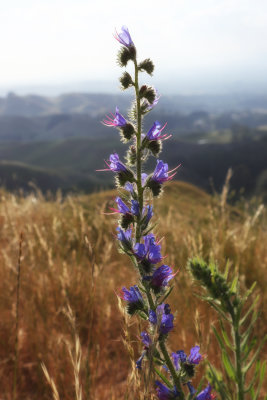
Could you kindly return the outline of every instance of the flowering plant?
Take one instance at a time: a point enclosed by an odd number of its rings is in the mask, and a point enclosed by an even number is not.
[[[155,107],[159,100],[158,92],[152,87],[147,85],[139,86],[139,73],[145,72],[152,76],[154,68],[153,62],[148,58],[141,62],[137,62],[137,51],[127,28],[122,26],[122,31],[114,35],[122,46],[119,52],[118,59],[120,67],[126,67],[130,61],[134,66],[134,77],[125,71],[120,79],[122,89],[134,88],[135,97],[129,117],[129,122],[120,112],[116,106],[115,114],[110,114],[103,122],[106,126],[118,128],[123,142],[131,142],[127,155],[125,163],[121,161],[117,153],[111,154],[105,170],[114,172],[117,186],[125,190],[123,197],[116,197],[117,208],[111,210],[120,215],[117,237],[119,249],[129,256],[139,275],[139,282],[128,289],[123,287],[119,296],[125,301],[127,312],[131,315],[136,314],[147,322],[147,331],[141,332],[141,340],[145,348],[135,365],[140,371],[144,366],[144,360],[148,360],[150,372],[149,376],[157,374],[159,379],[155,380],[155,386],[157,395],[160,400],[171,399],[186,399],[209,400],[215,398],[211,391],[211,387],[208,383],[205,389],[198,393],[191,383],[196,367],[202,360],[198,345],[192,348],[188,357],[183,350],[178,350],[170,355],[167,346],[168,335],[174,329],[174,318],[169,305],[166,301],[171,292],[169,285],[175,274],[172,267],[162,263],[161,243],[152,232],[153,205],[149,201],[151,194],[155,197],[160,195],[164,182],[171,180],[175,175],[179,166],[169,171],[168,164],[158,159],[154,171],[150,174],[143,173],[142,165],[149,155],[158,158],[162,148],[162,141],[172,136],[162,132],[166,125],[162,125],[156,120],[147,133],[142,132],[142,118]]]

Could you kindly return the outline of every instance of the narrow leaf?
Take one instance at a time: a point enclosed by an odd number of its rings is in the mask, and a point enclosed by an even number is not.
[[[154,369],[156,373],[163,381],[171,390],[173,387],[173,386],[165,376],[156,368],[154,368]]]
[[[233,365],[226,351],[224,349],[222,352],[222,361],[225,368],[225,370],[230,379],[234,380],[236,383],[236,373]]]

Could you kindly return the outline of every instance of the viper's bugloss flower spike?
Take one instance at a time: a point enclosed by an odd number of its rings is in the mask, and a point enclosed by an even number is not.
[[[198,400],[212,400],[216,399],[216,397],[215,395],[211,393],[212,389],[210,384],[208,384],[208,386],[202,391],[197,395],[195,399]]]
[[[126,26],[122,26],[121,31],[119,34],[116,30],[114,36],[116,40],[124,46],[127,47],[134,46],[134,44],[132,40],[128,29]]]
[[[161,400],[179,399],[179,393],[175,387],[172,389],[170,389],[159,381],[157,380],[156,379],[155,383],[157,387],[156,389],[158,398]]]

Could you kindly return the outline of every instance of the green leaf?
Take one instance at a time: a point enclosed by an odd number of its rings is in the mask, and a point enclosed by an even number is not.
[[[236,276],[233,280],[230,288],[230,292],[232,293],[236,293],[237,289],[238,280],[238,276]]]
[[[257,358],[259,354],[259,353],[262,348],[264,344],[267,339],[267,335],[265,335],[263,339],[258,347],[258,348],[255,352],[253,356],[249,362],[243,369],[243,373],[246,374],[253,364]]]
[[[172,291],[174,287],[173,285],[172,287],[170,287],[161,300],[160,299],[159,305],[163,303],[170,294]]]
[[[231,321],[226,315],[224,312],[217,303],[214,302],[214,300],[210,300],[206,299],[206,300],[210,306],[214,308],[227,322],[231,323]]]
[[[258,295],[253,302],[249,309],[246,313],[242,318],[239,323],[240,326],[245,322],[248,317],[249,316],[256,306],[259,300],[259,297],[261,296]]]
[[[257,400],[259,396],[262,385],[265,377],[266,365],[266,359],[261,365],[260,375],[259,380],[259,382],[256,394],[255,395],[255,400]]]
[[[242,297],[242,303],[244,304],[245,302],[248,298],[253,292],[255,287],[256,287],[257,283],[258,282],[254,282],[252,285],[246,292]]]
[[[243,364],[247,359],[250,353],[257,343],[257,339],[255,338],[253,338],[248,345],[244,346],[246,347],[242,349],[242,353],[243,355],[242,360]]]
[[[171,390],[173,387],[173,386],[165,376],[156,368],[154,368],[154,369],[156,373],[163,381]]]
[[[230,379],[234,380],[235,382],[237,381],[235,369],[226,351],[224,349],[222,352],[222,361],[226,372]]]
[[[252,331],[255,326],[255,322],[257,319],[259,314],[258,312],[254,310],[250,323],[247,329],[242,335],[242,337],[241,348],[243,352],[243,350],[247,343],[250,335]]]
[[[221,373],[220,373],[214,368],[208,360],[209,370],[209,379],[213,385],[214,386],[215,386],[216,391],[220,393],[222,399],[229,400],[231,400],[231,397],[224,383]]]
[[[249,384],[249,386],[248,386],[244,389],[244,393],[246,393],[250,392],[254,385],[259,375],[260,370],[260,366],[261,364],[259,360],[256,365],[255,371],[253,373],[253,377]]]
[[[222,350],[223,348],[226,352],[226,348],[222,338],[216,329],[215,326],[212,326],[213,331],[219,344]]]
[[[224,341],[229,348],[233,351],[234,351],[234,347],[230,340],[223,324],[221,320],[220,319],[220,324],[221,330],[223,337]]]
[[[229,260],[227,260],[226,265],[226,266],[223,276],[225,279],[226,281],[227,279],[230,267],[231,264]]]

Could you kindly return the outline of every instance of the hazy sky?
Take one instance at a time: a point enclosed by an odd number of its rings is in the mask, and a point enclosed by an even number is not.
[[[210,76],[213,81],[218,75],[237,80],[247,74],[261,80],[266,76],[267,66],[267,0],[167,0],[155,1],[135,0],[131,2],[123,0],[0,0],[0,72],[0,86],[39,84],[59,84],[67,82],[79,82],[92,79],[105,80],[118,76],[119,72],[115,59],[119,46],[112,35],[116,27],[119,31],[122,25],[127,25],[141,57],[151,57],[156,65],[156,79],[162,79],[171,76]]]

